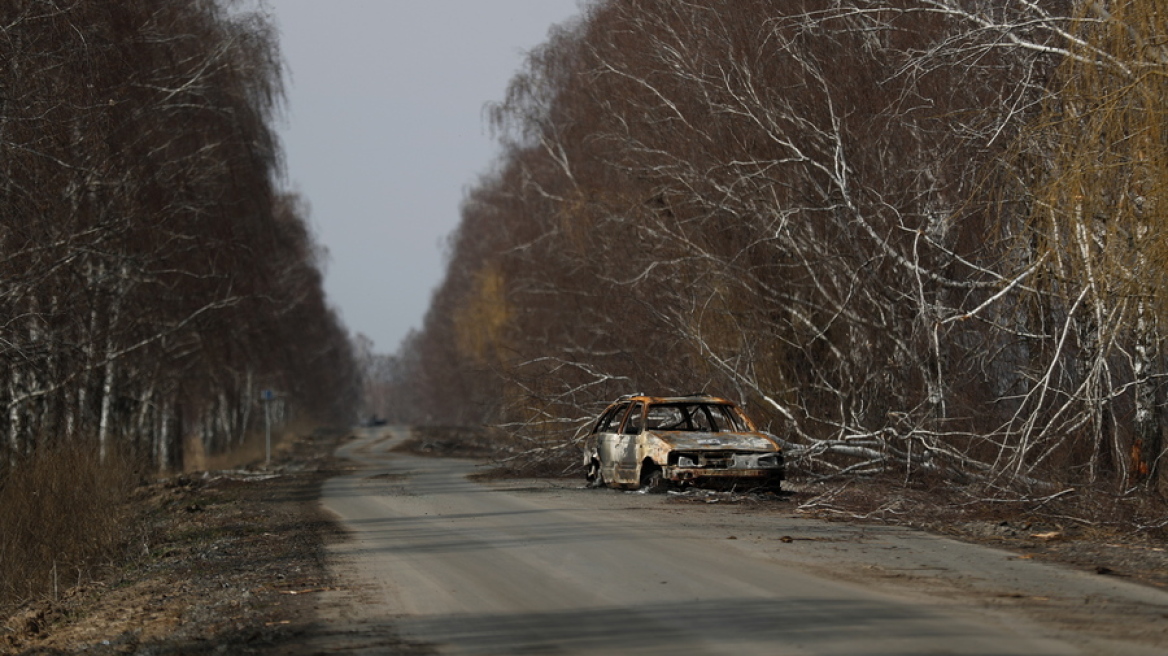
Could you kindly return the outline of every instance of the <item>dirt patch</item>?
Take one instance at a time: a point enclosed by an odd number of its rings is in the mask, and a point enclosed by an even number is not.
[[[929,525],[930,530],[965,540],[994,546],[1018,553],[1020,558],[1059,563],[1102,576],[1114,576],[1161,588],[1168,588],[1168,545],[1163,540],[1110,528],[1086,528],[1072,524],[1034,521],[1022,516],[1012,520],[988,521]]]
[[[331,455],[341,437],[336,435],[302,439],[281,452],[268,470],[250,469],[185,475],[139,488],[135,504],[142,517],[142,531],[132,542],[124,563],[109,568],[99,580],[79,585],[62,581],[56,595],[27,604],[0,621],[0,652],[14,654],[129,654],[296,653],[301,639],[321,629],[316,623],[319,594],[333,585],[325,565],[325,542],[338,538],[337,529],[318,507],[319,487],[335,468]]]
[[[1058,563],[1102,576],[1114,576],[1160,588],[1168,588],[1168,535],[1163,526],[1168,520],[1168,509],[1162,503],[1144,498],[1122,498],[1096,490],[1071,490],[1056,497],[998,499],[978,498],[965,489],[915,489],[876,480],[832,485],[820,484],[792,485],[790,496],[800,514],[826,520],[910,526],[966,541],[994,546],[1017,553],[1019,558]]]

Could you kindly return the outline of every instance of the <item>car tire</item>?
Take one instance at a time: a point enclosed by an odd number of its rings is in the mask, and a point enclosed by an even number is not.
[[[585,476],[588,488],[599,488],[604,486],[605,484],[600,468],[600,463],[593,459],[586,468]]]
[[[667,479],[664,478],[661,468],[655,465],[645,465],[642,469],[640,484],[640,488],[651,494],[662,494],[666,492],[669,486]]]

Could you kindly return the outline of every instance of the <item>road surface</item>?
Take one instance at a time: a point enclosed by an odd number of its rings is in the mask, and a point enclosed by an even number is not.
[[[367,431],[340,452],[353,463],[353,471],[326,482],[321,503],[338,516],[349,534],[329,554],[341,588],[326,600],[329,630],[314,638],[309,650],[342,653],[475,654],[685,654],[689,655],[920,654],[1035,655],[1168,653],[1168,595],[1158,590],[1024,560],[1010,554],[895,527],[858,526],[801,519],[788,509],[761,514],[726,505],[678,503],[663,496],[585,489],[574,482],[474,482],[475,462],[390,453],[406,434],[401,428]]]

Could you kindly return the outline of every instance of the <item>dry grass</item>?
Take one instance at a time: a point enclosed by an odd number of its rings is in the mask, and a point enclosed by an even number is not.
[[[136,482],[133,469],[125,458],[111,457],[102,465],[93,449],[72,447],[43,453],[19,463],[0,484],[0,611],[26,600],[62,592],[85,578],[94,566],[109,560],[125,542],[132,520],[126,504]]]
[[[226,470],[249,466],[259,466],[264,464],[267,453],[266,435],[262,429],[249,432],[240,443],[232,445],[226,452],[211,454],[199,452],[186,459],[184,468],[185,472]],[[298,422],[272,429],[271,435],[271,454],[273,459],[278,459],[280,455],[288,451],[300,436],[311,434],[318,430],[315,424]]]
[[[313,431],[314,436],[285,441],[273,459],[270,477],[236,469],[170,477],[137,486],[127,507],[134,517],[131,548],[113,552],[123,557],[93,570],[93,576],[78,587],[74,578],[55,600],[50,592],[0,615],[0,653],[39,656],[73,654],[149,654],[163,656],[265,653],[306,654],[318,652],[303,646],[307,635],[332,634],[333,626],[316,621],[321,592],[331,585],[325,562],[324,543],[342,535],[318,503],[321,481],[338,471],[331,455],[347,432]],[[244,468],[254,470],[256,463],[247,462]]]

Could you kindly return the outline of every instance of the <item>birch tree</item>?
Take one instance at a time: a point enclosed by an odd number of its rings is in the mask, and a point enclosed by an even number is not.
[[[281,97],[281,69],[274,31],[261,15],[199,0],[63,3],[20,0],[0,8],[0,58],[7,68],[0,84],[0,157],[5,173],[0,191],[0,359],[6,379],[0,389],[5,463],[10,466],[34,451],[70,442],[94,441],[103,455],[113,449],[135,453],[164,467],[177,465],[183,440],[197,433],[209,449],[231,447],[254,425],[259,389],[278,388],[296,396],[304,412],[345,415],[351,408],[301,379],[310,374],[340,393],[354,392],[348,338],[320,292],[319,262],[300,207],[278,195],[279,150],[270,124]],[[281,322],[281,314],[296,317],[294,328]]]
[[[491,115],[506,150],[498,165],[468,196],[447,275],[417,340],[419,389],[472,394],[483,418],[508,423],[566,452],[597,407],[619,393],[707,391],[734,396],[787,441],[795,463],[813,477],[894,474],[908,482],[933,475],[987,494],[1045,494],[1056,485],[1097,485],[1125,491],[1136,481],[1156,481],[1162,449],[1162,270],[1159,206],[1164,25],[1160,10],[1151,2],[908,0],[679,2],[612,0],[590,4],[580,22],[564,26],[531,55]]]
[[[1152,2],[1083,3],[1069,29],[1069,54],[1058,70],[1046,110],[1030,135],[1033,158],[1046,167],[1034,188],[1033,241],[1046,260],[1043,290],[1048,315],[1062,334],[1047,374],[1038,378],[1027,399],[1034,404],[1050,399],[1046,424],[1024,425],[1022,447],[1044,454],[1061,447],[1070,434],[1091,480],[1114,475],[1122,488],[1140,480],[1155,484],[1163,449],[1163,338],[1164,228],[1162,217],[1168,168],[1165,161],[1164,104],[1168,96],[1164,78],[1168,65],[1163,8]]]

